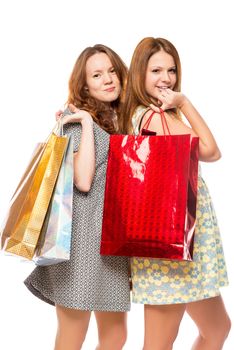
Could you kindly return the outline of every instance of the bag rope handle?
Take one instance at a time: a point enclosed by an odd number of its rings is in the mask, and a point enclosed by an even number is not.
[[[147,128],[145,129],[149,128],[149,126],[154,114],[156,113],[160,114],[162,126],[164,135],[166,135],[166,128],[167,130],[168,135],[171,135],[169,128],[164,112],[161,108],[159,108],[159,112],[153,111],[152,112],[147,120],[141,129],[141,130]]]

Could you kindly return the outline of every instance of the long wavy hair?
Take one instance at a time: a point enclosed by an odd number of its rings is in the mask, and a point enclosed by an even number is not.
[[[159,107],[160,105],[159,101],[149,95],[146,91],[145,86],[146,72],[149,59],[154,54],[162,50],[172,56],[175,62],[177,79],[173,91],[180,91],[181,87],[181,65],[179,56],[177,51],[173,44],[166,39],[160,38],[146,37],[137,46],[133,54],[129,70],[127,83],[126,85],[125,100],[119,121],[119,128],[122,133],[132,133],[132,117],[137,106],[139,105],[143,105],[147,107],[152,103]],[[180,118],[179,111],[175,108],[170,110],[176,117]]]
[[[78,108],[86,110],[90,113],[97,124],[106,131],[111,134],[116,132],[116,114],[118,120],[122,103],[122,97],[127,75],[127,67],[119,56],[113,50],[106,46],[101,44],[97,44],[92,47],[87,47],[79,56],[73,68],[69,82],[69,91],[67,104],[72,103]],[[118,98],[110,104],[100,101],[91,96],[86,86],[86,64],[88,59],[96,53],[105,53],[109,58],[114,68],[121,85],[121,92]]]

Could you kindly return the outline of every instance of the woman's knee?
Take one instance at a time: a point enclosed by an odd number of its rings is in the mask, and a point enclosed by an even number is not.
[[[218,326],[211,335],[211,337],[217,338],[215,339],[220,340],[220,342],[224,342],[228,336],[231,328],[231,321],[229,317],[230,316],[226,316],[226,318],[220,322],[219,328]]]
[[[200,337],[202,341],[210,345],[212,348],[217,349],[221,349],[226,339],[227,338],[231,328],[231,321],[229,317],[227,316],[224,320],[223,318],[221,323],[215,325],[215,327],[209,327],[204,331],[200,332]]]
[[[73,350],[81,349],[83,343],[85,339],[88,327],[90,316],[90,312],[83,311],[66,308],[62,306],[56,306],[58,325],[56,339],[56,343],[55,350],[58,350],[66,348],[66,350]]]
[[[97,322],[98,327],[99,345],[97,348],[99,350],[110,350],[108,349],[117,350],[121,350],[126,342],[127,336],[127,315],[124,313],[112,313],[110,312],[106,313],[96,312],[95,314]]]
[[[85,334],[81,334],[77,333],[69,334],[58,328],[55,341],[55,346],[54,350],[65,350],[63,349],[70,350],[79,350],[82,348],[85,338]]]
[[[124,346],[126,342],[127,338],[127,328],[123,325],[118,327],[113,327],[113,328],[109,330],[108,334],[104,333],[99,334],[99,344],[96,350],[110,350],[108,349],[117,350],[121,350]]]
[[[125,344],[127,340],[127,328],[126,326],[122,326],[114,335],[113,333],[113,344],[116,344],[116,347],[113,347],[113,350],[116,349],[116,350],[121,349],[122,349]]]
[[[231,328],[231,322],[227,312],[223,301],[221,296],[205,299],[197,302],[191,303],[187,305],[187,312],[195,322],[199,330],[199,342],[201,341],[207,343],[211,347],[213,343],[212,348],[216,349],[220,349],[222,345],[227,337]],[[214,345],[218,343],[220,345]]]

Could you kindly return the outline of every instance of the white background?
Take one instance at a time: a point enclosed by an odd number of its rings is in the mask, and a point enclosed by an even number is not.
[[[232,321],[234,317],[234,307],[233,296],[234,292],[233,259],[234,252],[233,225],[233,166],[233,83],[234,79],[233,20],[232,1],[199,1],[161,1],[85,1],[59,0],[55,1],[11,0],[2,0],[0,7],[0,43],[1,47],[0,64],[1,131],[0,138],[0,221],[3,221],[10,198],[25,167],[36,142],[45,140],[54,125],[54,113],[66,102],[67,92],[67,82],[73,66],[78,55],[86,46],[102,43],[112,47],[128,65],[135,45],[145,36],[164,37],[173,42],[180,53],[183,71],[183,91],[192,101],[207,121],[217,140],[223,155],[219,162],[203,165],[203,175],[208,183],[218,216],[229,273],[230,286],[221,290]],[[56,328],[56,320],[54,308],[38,300],[27,291],[22,282],[33,268],[33,264],[22,262],[17,258],[7,256],[0,254],[0,348],[4,350],[52,350]],[[142,350],[143,332],[143,309],[141,305],[133,305],[128,321],[129,335],[125,350]],[[174,350],[189,350],[196,333],[196,328],[189,318],[184,316]],[[91,350],[95,348],[96,340],[96,329],[94,320],[92,319],[84,349]],[[227,350],[234,350],[234,330],[223,348]]]

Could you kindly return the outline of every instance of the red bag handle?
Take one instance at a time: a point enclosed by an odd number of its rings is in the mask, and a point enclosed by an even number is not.
[[[166,135],[165,128],[167,129],[168,135],[171,135],[170,132],[166,118],[164,112],[161,108],[159,108],[159,112],[153,111],[152,112],[147,120],[143,126],[141,130],[144,129],[148,129],[151,121],[153,117],[154,114],[156,113],[160,114],[162,126],[164,134],[165,135]]]
[[[169,135],[171,135],[170,132],[168,124],[163,110],[160,108],[160,115],[163,129],[164,133],[164,135],[166,135],[165,130],[165,126],[166,126],[168,134]]]

